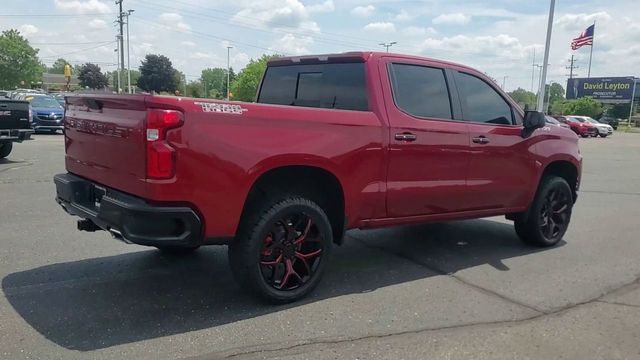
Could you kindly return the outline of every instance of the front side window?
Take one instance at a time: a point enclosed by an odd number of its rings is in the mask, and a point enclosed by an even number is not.
[[[488,84],[479,78],[465,73],[458,73],[457,82],[463,106],[463,113],[464,119],[469,121],[494,124],[513,125],[513,118],[511,108],[507,102]]]
[[[443,69],[415,65],[401,64],[390,64],[390,74],[394,99],[398,108],[411,115],[424,118],[452,119],[452,111],[448,88]]]

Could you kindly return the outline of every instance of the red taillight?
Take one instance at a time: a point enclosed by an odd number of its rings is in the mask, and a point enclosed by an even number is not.
[[[175,149],[168,144],[166,140],[167,131],[173,128],[180,127],[183,123],[183,115],[180,111],[157,109],[151,109],[147,111],[146,128],[147,158],[146,174],[148,179],[167,179],[173,177],[175,173]]]

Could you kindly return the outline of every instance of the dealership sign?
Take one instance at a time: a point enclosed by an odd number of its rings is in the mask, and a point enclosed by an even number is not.
[[[613,78],[577,78],[569,79],[567,85],[567,99],[575,99],[583,97],[591,97],[599,101],[606,103],[625,103],[630,102],[633,95],[634,87],[634,77],[615,77]]]

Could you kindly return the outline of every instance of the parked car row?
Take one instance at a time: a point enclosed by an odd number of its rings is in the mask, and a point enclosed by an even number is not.
[[[567,126],[578,135],[584,138],[591,137],[597,137],[599,136],[604,138],[613,134],[614,128],[608,124],[600,122],[588,116],[568,115],[556,115],[551,117],[561,124]],[[548,123],[549,119],[547,119]]]
[[[0,97],[7,98],[13,100],[18,100],[27,101],[30,106],[30,121],[32,129],[37,132],[44,131],[55,133],[59,130],[63,130],[65,113],[64,104],[64,98],[65,94],[48,94],[40,90],[28,89],[18,89],[11,91],[0,91]]]

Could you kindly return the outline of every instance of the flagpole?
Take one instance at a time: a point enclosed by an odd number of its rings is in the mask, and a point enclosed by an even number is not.
[[[550,0],[550,6],[546,38],[545,48],[542,72],[541,77],[537,108],[537,111],[544,112],[544,100],[546,88],[546,80],[550,49],[553,21],[555,6],[555,0]]]
[[[595,26],[596,22],[594,21],[593,27],[594,27],[592,39],[592,41],[590,53],[589,67],[588,72],[588,78],[590,78],[591,71],[592,59],[593,49],[595,41]]]

